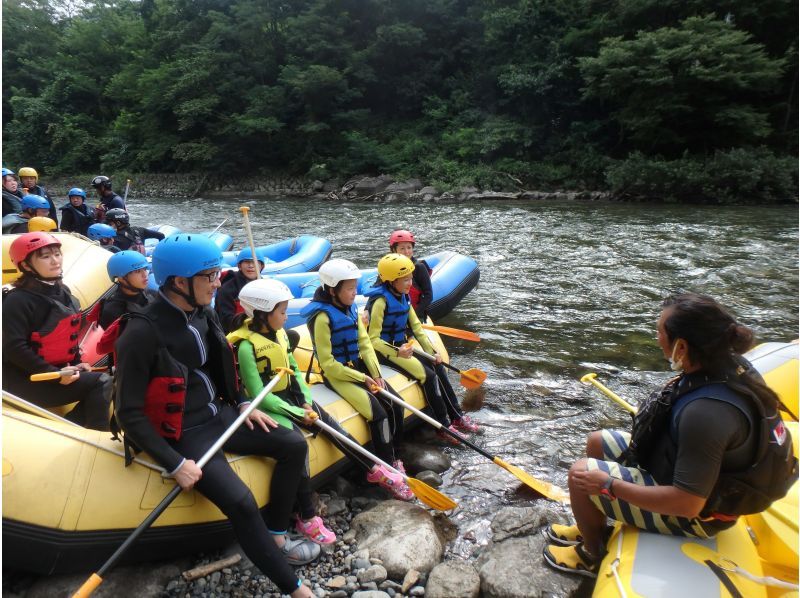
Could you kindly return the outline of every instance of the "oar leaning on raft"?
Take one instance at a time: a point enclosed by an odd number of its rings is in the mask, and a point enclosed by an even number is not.
[[[487,373],[477,368],[471,368],[467,370],[461,370],[442,360],[441,364],[446,368],[459,374],[460,376],[460,384],[465,388],[473,390],[481,386],[487,377]],[[424,358],[433,363],[437,358],[416,347],[412,347],[414,354]],[[396,350],[400,350],[400,347],[387,343],[388,345]]]

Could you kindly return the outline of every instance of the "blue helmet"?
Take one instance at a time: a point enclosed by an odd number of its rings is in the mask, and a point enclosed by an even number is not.
[[[152,268],[156,283],[160,286],[164,285],[169,277],[176,276],[189,278],[206,269],[219,268],[222,263],[222,255],[218,246],[209,238],[200,234],[182,233],[168,237],[157,244],[152,254]]]
[[[151,266],[146,257],[137,251],[126,250],[117,253],[112,256],[107,263],[107,271],[112,282],[117,278],[123,277],[136,270],[144,268],[150,269]]]
[[[236,260],[237,265],[243,261],[253,259],[252,255],[252,251],[250,247],[247,247],[240,250],[237,255]],[[256,259],[262,263],[265,263],[263,252],[256,248]]]
[[[100,223],[90,225],[87,232],[89,238],[96,241],[105,238],[116,238],[116,230],[112,227],[108,225]]]
[[[2,175],[3,179],[5,176],[11,175],[15,175],[15,172],[7,168],[2,168]]]
[[[85,200],[86,196],[86,192],[82,189],[77,187],[69,190],[68,195],[68,197],[75,196],[80,196],[84,198]]]
[[[49,210],[50,206],[49,202],[44,198],[38,195],[32,194],[28,194],[22,198],[21,203],[23,210],[29,209],[33,210],[40,209],[44,209]]]

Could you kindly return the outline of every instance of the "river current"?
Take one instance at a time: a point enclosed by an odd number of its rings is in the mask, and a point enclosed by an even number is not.
[[[408,228],[418,236],[417,256],[451,248],[479,261],[481,282],[440,324],[477,331],[483,339],[477,344],[445,338],[453,363],[461,368],[481,368],[489,374],[484,408],[475,414],[486,432],[478,441],[487,450],[541,478],[565,487],[567,467],[582,454],[586,433],[601,427],[629,427],[628,415],[577,380],[589,371],[617,392],[635,403],[669,377],[669,369],[654,338],[661,299],[674,292],[689,290],[713,295],[756,331],[759,341],[796,339],[798,332],[798,207],[708,207],[641,204],[520,202],[434,203],[348,203],[301,200],[133,200],[128,203],[134,225],[171,224],[188,231],[210,230],[229,217],[222,230],[234,236],[236,248],[246,243],[238,207],[249,204],[256,246],[303,234],[315,234],[333,241],[333,257],[350,259],[362,268],[372,268],[387,249],[386,238],[395,228]],[[486,541],[490,516],[505,504],[525,505],[534,499],[511,475],[467,448],[446,448],[453,462],[442,490],[457,501],[460,535],[449,550],[465,558]]]

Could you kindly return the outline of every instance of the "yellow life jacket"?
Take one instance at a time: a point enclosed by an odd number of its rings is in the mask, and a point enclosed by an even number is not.
[[[291,368],[288,358],[289,342],[286,332],[282,329],[276,333],[277,343],[258,333],[250,330],[248,326],[252,320],[248,318],[241,327],[227,335],[228,341],[235,345],[243,340],[247,340],[253,345],[258,373],[265,382],[273,377],[278,367]],[[289,383],[289,377],[283,375],[271,392],[276,393],[288,388]]]

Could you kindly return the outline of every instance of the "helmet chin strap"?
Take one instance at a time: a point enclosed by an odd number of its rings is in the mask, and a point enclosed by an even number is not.
[[[28,265],[29,269],[28,271],[32,274],[34,278],[40,281],[50,284],[63,280],[63,270],[58,276],[52,277],[47,277],[41,276],[32,264],[31,264],[27,259],[23,261]]]
[[[193,285],[193,277],[187,277],[187,281],[189,281],[189,293],[186,293],[179,289],[175,284],[174,279],[171,282],[169,288],[170,290],[181,297],[189,303],[189,305],[196,309],[202,306],[197,302],[195,295]]]
[[[130,291],[135,294],[139,292],[139,289],[130,284],[127,280],[127,275],[125,276],[117,278],[117,284],[124,289]]]

